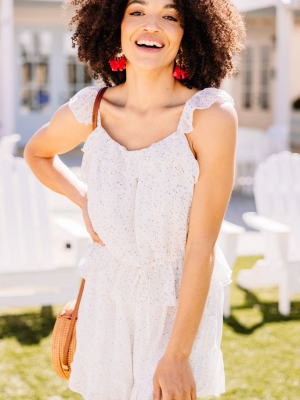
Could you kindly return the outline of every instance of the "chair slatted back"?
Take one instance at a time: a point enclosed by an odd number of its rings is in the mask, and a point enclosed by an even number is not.
[[[51,227],[45,187],[35,176],[23,158],[5,155],[0,157],[0,255],[0,271],[24,271],[46,269],[50,269],[54,268],[54,263],[52,251],[53,246],[51,232]]]
[[[290,251],[294,254],[300,257],[300,162],[300,154],[287,151],[273,154],[257,167],[254,177],[254,193],[256,206],[258,214],[268,217],[291,226],[292,230],[290,237]],[[276,249],[269,244],[269,253],[276,252]],[[275,255],[269,254],[272,259]]]

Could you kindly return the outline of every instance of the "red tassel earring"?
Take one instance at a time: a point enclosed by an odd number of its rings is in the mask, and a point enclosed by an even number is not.
[[[111,64],[111,69],[114,71],[121,71],[126,68],[126,60],[124,55],[122,51],[121,53],[118,53],[113,59],[109,60],[110,66]]]
[[[175,59],[176,65],[175,69],[173,73],[173,77],[174,77],[177,79],[184,79],[190,76],[190,74],[186,71],[186,67],[182,51],[181,49],[180,53],[178,53]]]

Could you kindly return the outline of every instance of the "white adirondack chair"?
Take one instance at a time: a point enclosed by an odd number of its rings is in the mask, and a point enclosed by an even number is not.
[[[240,189],[242,193],[253,194],[253,184],[255,171],[259,164],[272,154],[288,149],[288,131],[286,127],[276,124],[277,125],[272,125],[266,130],[243,126],[239,126],[238,131],[236,154],[236,169],[234,186],[235,190]]]
[[[223,220],[219,236],[217,242],[222,250],[225,257],[231,269],[233,269],[237,256],[237,248],[238,238],[245,232],[245,228],[229,222],[224,220]],[[225,285],[224,301],[224,305],[223,312],[224,317],[229,317],[231,312],[230,297],[231,290],[231,285]]]
[[[36,178],[23,158],[6,155],[0,157],[0,307],[29,305],[44,306],[63,303],[77,297],[80,281],[75,269],[78,261],[83,251],[92,240],[81,224],[63,219],[56,221],[72,235],[75,248],[74,267],[61,267],[54,265],[53,249],[52,222],[50,218],[45,186]]]
[[[45,186],[36,178],[22,157],[0,156],[0,307],[28,305],[35,305],[42,306],[63,303],[77,297],[79,285],[79,279],[75,269],[83,253],[92,240],[86,229],[84,224],[64,217],[55,217],[52,222],[50,218]],[[53,238],[51,230],[51,222],[58,224],[69,234],[74,252],[74,267],[59,267],[54,265],[53,248]],[[231,268],[233,268],[236,258],[236,247],[238,237],[245,229],[223,220],[218,242]],[[225,291],[224,316],[230,316],[230,289],[228,284]]]
[[[264,259],[258,260],[252,268],[239,271],[236,278],[237,284],[246,289],[277,285],[279,286],[279,312],[287,316],[290,312],[290,294],[300,292],[300,154],[284,151],[270,156],[256,168],[254,179],[254,193],[257,213],[249,212],[243,214],[243,219],[248,226],[260,230],[264,241]]]
[[[17,142],[21,139],[21,135],[19,134],[10,134],[12,135],[7,135],[0,137],[0,155],[8,154],[9,155],[14,155],[14,154],[16,147]]]

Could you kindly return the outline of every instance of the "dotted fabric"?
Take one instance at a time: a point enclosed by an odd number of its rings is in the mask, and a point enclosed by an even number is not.
[[[106,246],[94,242],[87,248],[78,265],[77,272],[86,282],[79,310],[77,325],[77,346],[74,356],[69,384],[70,389],[81,394],[87,400],[153,400],[153,377],[158,361],[162,357],[172,331],[178,305],[190,211],[194,187],[199,177],[199,165],[191,151],[185,134],[193,130],[193,113],[195,109],[206,109],[219,99],[233,103],[232,97],[222,89],[208,88],[199,91],[186,102],[176,132],[144,149],[130,150],[113,140],[101,125],[101,116],[98,112],[98,126],[89,136],[82,149],[84,153],[81,168],[81,178],[88,186],[88,211],[94,229]],[[212,395],[218,396],[225,391],[225,377],[221,345],[223,318],[224,286],[230,283],[232,272],[220,248],[216,244],[216,259],[208,297],[190,357],[197,388],[197,397]],[[92,123],[93,106],[99,87],[91,86],[83,89],[70,99],[69,106],[79,122],[87,124]]]

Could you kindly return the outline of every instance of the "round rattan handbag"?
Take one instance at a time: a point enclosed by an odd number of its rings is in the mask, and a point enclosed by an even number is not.
[[[51,348],[51,359],[54,370],[58,376],[64,379],[69,379],[71,372],[71,365],[76,348],[76,322],[78,318],[78,311],[84,287],[85,281],[83,278],[82,280],[77,300],[71,300],[66,304],[57,316],[52,335]],[[107,87],[105,87],[100,89],[95,100],[93,111],[93,131],[97,126],[97,118],[100,102]]]

